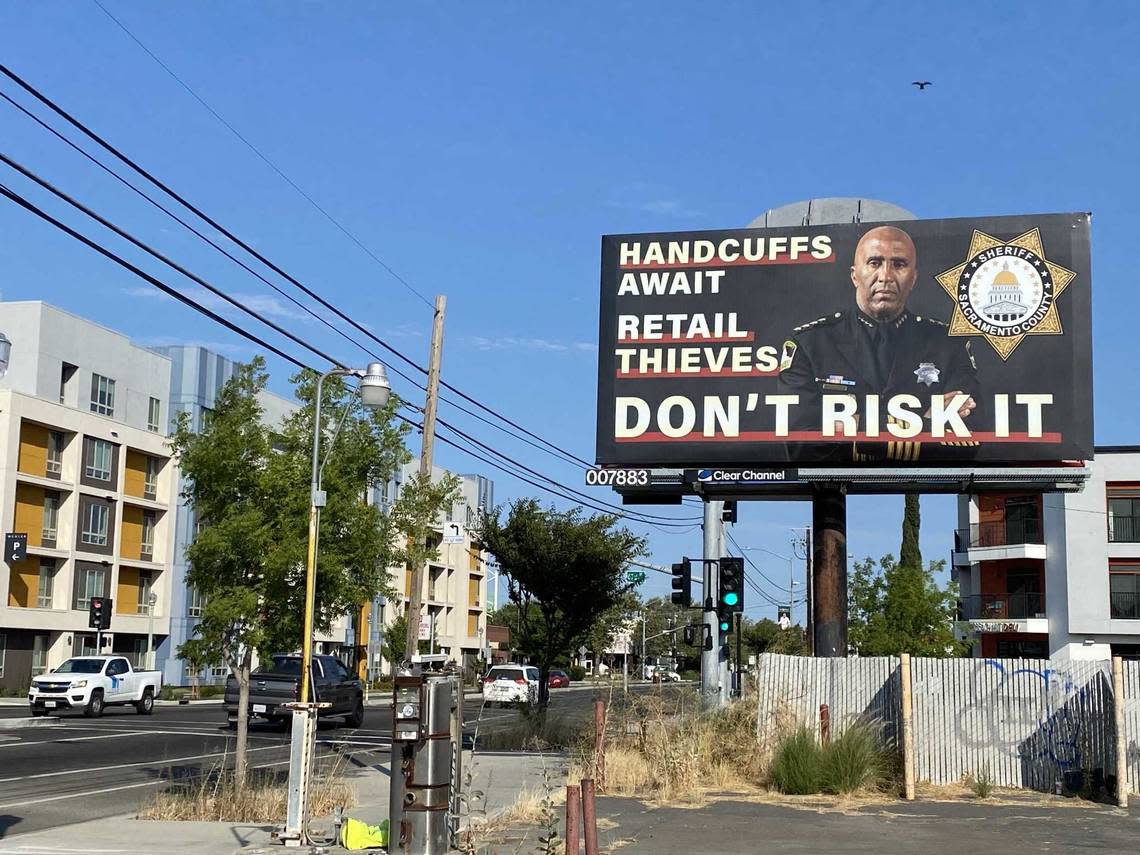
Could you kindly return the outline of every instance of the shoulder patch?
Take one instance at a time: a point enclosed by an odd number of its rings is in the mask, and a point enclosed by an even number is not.
[[[797,348],[796,343],[789,339],[784,342],[779,363],[779,372],[784,371],[791,367]]]

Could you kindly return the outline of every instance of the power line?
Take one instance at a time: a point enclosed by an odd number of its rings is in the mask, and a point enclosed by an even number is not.
[[[751,559],[734,539],[731,533],[726,526],[725,531],[726,537],[741,555],[745,562],[762,578],[770,585],[775,588],[781,593],[786,593],[790,596],[794,594],[794,589],[783,586],[769,578]]]
[[[98,0],[92,1],[139,47],[220,123],[342,233],[375,262],[431,309],[432,302],[364,244],[250,141],[222,116],[166,64]]]
[[[426,375],[427,370],[393,347],[291,275],[167,185],[69,113],[6,66],[0,64],[0,72],[86,136],[157,187],[255,258],[355,329],[416,370]],[[441,379],[441,385],[489,414],[587,468],[591,468],[592,464],[535,433]]]
[[[144,280],[153,286],[241,336],[255,343],[301,369],[317,370],[228,320],[122,258],[112,251],[67,225],[1,183],[0,193],[35,215]],[[640,518],[622,510],[609,508],[575,498],[564,492],[567,488],[548,478],[553,487],[549,487],[522,476],[450,440],[446,440],[447,443],[481,460],[494,468],[519,478],[529,484],[559,497],[582,504],[603,513],[614,514],[631,522],[660,528],[664,525],[679,527],[686,526],[683,522],[658,523]],[[298,342],[335,366],[340,362],[302,342]],[[260,321],[277,328],[255,312],[249,309],[250,314]],[[112,224],[90,211],[90,213],[110,228],[115,228]],[[72,201],[66,194],[51,188],[58,195]],[[0,154],[0,158],[14,166],[11,160]],[[29,171],[21,169],[20,171],[32,177]],[[145,249],[145,244],[137,243]],[[300,340],[290,336],[295,342]],[[166,261],[165,257],[155,253]],[[408,420],[400,414],[401,419]]]

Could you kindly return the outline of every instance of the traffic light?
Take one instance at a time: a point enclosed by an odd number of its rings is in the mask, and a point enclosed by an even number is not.
[[[744,612],[744,562],[742,557],[722,557],[719,562],[718,606],[717,611],[720,630],[725,633],[731,631],[734,614]]]
[[[108,598],[100,597],[91,597],[89,607],[89,627],[101,630],[109,629],[111,614],[113,604],[113,600]]]
[[[691,646],[696,643],[696,628],[691,624],[684,627],[683,632],[683,638],[684,644]]]
[[[737,522],[737,516],[738,506],[736,500],[727,500],[723,502],[722,521],[727,523],[734,524]]]
[[[685,559],[672,565],[672,589],[671,602],[683,608],[690,608],[692,599],[692,571],[690,559]]]

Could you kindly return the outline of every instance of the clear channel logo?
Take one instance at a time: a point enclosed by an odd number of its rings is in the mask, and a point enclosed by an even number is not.
[[[789,476],[788,470],[753,470],[749,469],[739,470],[709,469],[699,469],[697,473],[697,481],[707,483],[756,484],[794,480],[794,476]]]

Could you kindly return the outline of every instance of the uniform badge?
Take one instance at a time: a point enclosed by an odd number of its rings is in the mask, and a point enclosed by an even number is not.
[[[1009,241],[1004,241],[977,230],[973,232],[965,262],[936,276],[937,281],[953,300],[955,307],[948,334],[952,336],[984,336],[1003,360],[1009,357],[1026,335],[1057,335],[1064,334],[1055,300],[1076,277],[1076,273],[1047,259],[1039,230],[1035,228]]]
[[[926,384],[928,387],[940,381],[940,374],[939,370],[934,363],[922,362],[914,372],[918,382]]]
[[[791,367],[797,347],[796,343],[791,340],[786,340],[783,345],[781,357],[778,370],[783,371]]]

